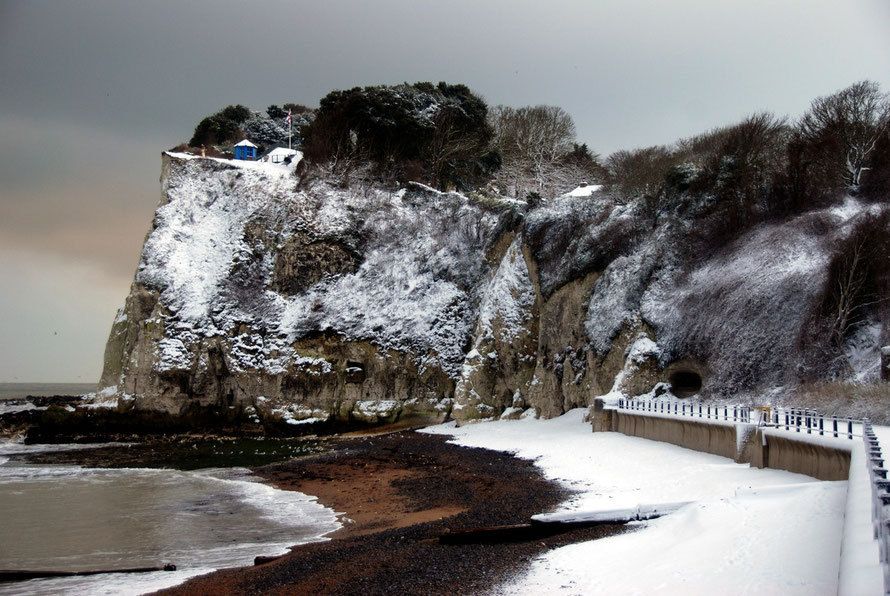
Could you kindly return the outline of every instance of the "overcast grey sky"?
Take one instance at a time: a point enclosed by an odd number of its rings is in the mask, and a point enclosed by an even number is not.
[[[159,195],[160,152],[188,139],[200,118],[234,102],[262,110],[271,103],[297,102],[312,106],[330,90],[371,84],[425,81],[465,83],[493,104],[562,106],[575,118],[579,140],[604,155],[618,149],[668,143],[765,109],[795,118],[806,110],[811,100],[863,79],[875,80],[890,92],[890,2],[886,0],[570,0],[489,2],[484,0],[326,0],[86,1],[0,0],[0,349],[0,381],[98,381],[104,346],[116,309],[124,302]]]

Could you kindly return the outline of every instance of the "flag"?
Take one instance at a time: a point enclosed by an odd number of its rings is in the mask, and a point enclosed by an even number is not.
[[[286,122],[290,123],[291,121],[291,112],[289,111],[287,116],[286,118]]]

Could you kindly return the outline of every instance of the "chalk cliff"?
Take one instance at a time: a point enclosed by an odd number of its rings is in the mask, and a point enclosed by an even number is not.
[[[754,228],[713,255],[689,255],[682,245],[694,222],[683,216],[653,212],[641,204],[623,205],[604,193],[563,197],[530,211],[526,203],[488,195],[441,192],[413,183],[395,192],[377,184],[296,175],[292,166],[199,158],[167,152],[162,157],[161,197],[129,295],[112,325],[98,397],[122,409],[182,414],[200,407],[258,423],[271,420],[292,424],[328,420],[372,423],[411,418],[431,421],[528,415],[553,416],[614,390],[631,396],[652,391],[658,382],[673,382],[675,391],[717,395],[733,391],[762,392],[796,383],[810,356],[805,339],[820,305],[831,246],[873,208],[853,203]],[[878,354],[879,332],[865,324],[857,338],[857,354]],[[853,366],[864,379],[879,376],[879,364]]]

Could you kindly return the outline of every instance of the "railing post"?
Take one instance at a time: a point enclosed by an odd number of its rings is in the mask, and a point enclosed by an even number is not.
[[[847,435],[848,433],[848,438],[852,440],[853,438],[853,423],[852,419],[849,417],[847,418],[848,426],[848,430]]]

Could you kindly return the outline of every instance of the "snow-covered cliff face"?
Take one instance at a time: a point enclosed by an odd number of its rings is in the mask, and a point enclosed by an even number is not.
[[[684,235],[682,222],[655,224],[634,206],[618,205],[607,196],[565,197],[527,214],[524,203],[440,192],[415,184],[396,193],[373,187],[344,188],[322,181],[300,186],[290,166],[197,158],[180,154],[163,155],[162,198],[146,241],[132,288],[111,329],[100,388],[101,399],[116,399],[120,407],[182,414],[205,407],[256,421],[299,422],[321,420],[377,422],[408,418],[464,420],[531,413],[550,417],[613,390],[631,395],[649,392],[657,382],[699,377],[706,395],[792,384],[801,357],[796,345],[815,308],[831,244],[865,208],[857,205],[755,229],[721,253],[690,266],[677,248]],[[876,352],[878,345],[859,345],[857,354]]]

